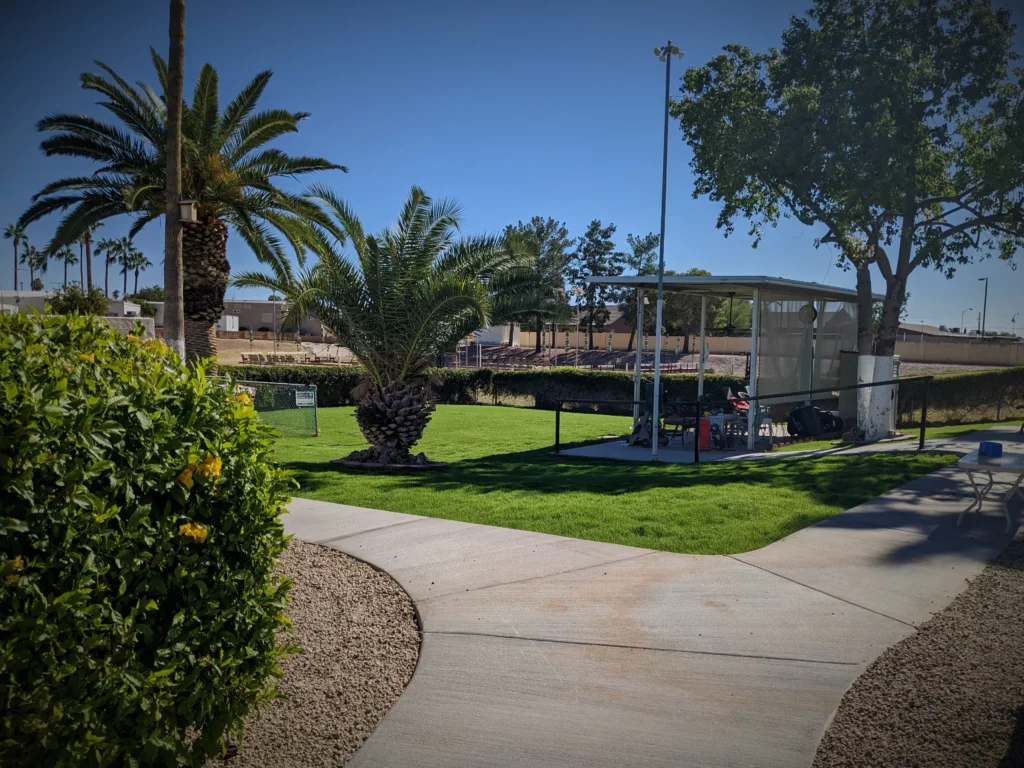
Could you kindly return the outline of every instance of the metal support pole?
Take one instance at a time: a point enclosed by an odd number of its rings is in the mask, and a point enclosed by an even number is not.
[[[701,415],[699,402],[694,402],[695,423],[694,424],[694,462],[695,464],[700,462],[700,431]]]
[[[697,388],[698,397],[702,397],[704,393],[704,384],[705,368],[706,362],[704,353],[706,333],[707,296],[701,296],[701,309],[700,332],[699,345],[698,390]]]
[[[663,143],[663,157],[658,275],[658,292],[656,310],[656,345],[654,363],[654,382],[652,428],[652,460],[657,460],[659,445],[660,395],[663,300],[663,287],[665,263],[665,231],[667,188],[667,163],[669,143],[669,122],[671,77],[670,72],[673,47],[670,39],[665,49],[666,74]]]
[[[930,380],[926,380],[924,383],[924,389],[922,397],[921,424],[920,422],[919,444],[918,449],[923,450],[925,446],[925,439],[927,415],[928,397],[928,393],[930,384]]]
[[[752,307],[751,347],[750,358],[750,373],[747,392],[750,398],[754,398],[757,394],[757,379],[759,336],[760,292],[759,288],[753,288]],[[759,401],[751,400],[748,411],[748,433],[747,446],[748,450],[753,450],[756,436],[754,432]]]
[[[635,336],[635,354],[634,375],[633,398],[634,402],[633,409],[633,430],[635,431],[639,422],[640,412],[640,408],[639,404],[641,392],[641,369],[640,346],[640,334],[642,333],[644,316],[644,289],[637,288],[636,296],[637,300],[637,330]]]
[[[554,454],[560,454],[560,417],[562,402],[557,400],[556,405],[555,428],[555,437]]]

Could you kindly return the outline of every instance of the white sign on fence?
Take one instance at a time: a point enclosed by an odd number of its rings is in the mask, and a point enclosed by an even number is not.
[[[316,407],[316,396],[314,391],[296,391],[295,394],[296,407]]]

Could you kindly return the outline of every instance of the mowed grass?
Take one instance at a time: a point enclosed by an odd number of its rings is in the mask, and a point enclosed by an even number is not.
[[[320,438],[280,438],[277,451],[282,465],[295,471],[300,487],[297,496],[379,509],[685,553],[736,553],[756,549],[952,462],[956,456],[936,453],[890,453],[686,465],[619,463],[552,456],[554,417],[551,412],[496,406],[439,406],[418,448],[432,459],[451,463],[447,471],[410,474],[375,474],[336,468],[327,462],[365,446],[350,408],[320,409]],[[562,415],[562,445],[592,441],[604,435],[625,433],[630,425],[627,417],[567,413]]]

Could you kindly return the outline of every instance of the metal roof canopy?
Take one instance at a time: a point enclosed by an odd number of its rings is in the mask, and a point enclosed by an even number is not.
[[[830,301],[857,301],[857,290],[811,282],[799,281],[767,276],[695,276],[665,275],[663,279],[664,291],[681,292],[695,295],[729,297],[752,299],[757,288],[785,294],[794,298]],[[648,289],[657,290],[658,275],[638,276],[590,276],[585,279],[591,284]],[[880,294],[872,294],[873,301],[882,301],[885,297]]]

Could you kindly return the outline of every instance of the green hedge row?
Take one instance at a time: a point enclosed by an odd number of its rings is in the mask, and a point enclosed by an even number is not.
[[[928,424],[950,424],[992,421],[1024,416],[1024,366],[987,371],[940,376],[935,378],[928,387]],[[920,383],[900,384],[899,393],[898,420],[901,425],[919,424],[925,386]]]
[[[482,369],[439,369],[432,371],[432,400],[448,404],[489,403],[531,405],[541,408],[552,408],[557,400],[632,400],[632,374],[621,371],[593,371],[571,367],[537,370],[513,371]],[[949,424],[988,421],[1024,416],[1024,366],[997,370],[936,377],[929,387],[929,424]],[[300,366],[221,366],[221,371],[238,379],[310,384],[317,385],[319,406],[325,407],[354,404],[350,394],[358,382],[362,370],[354,367]],[[923,392],[923,384],[908,382],[900,386],[898,412],[900,425],[910,425],[919,421]],[[668,374],[663,377],[668,400],[689,399],[696,396],[697,377],[692,374]],[[721,397],[727,387],[736,392],[746,388],[745,379],[735,376],[707,375],[705,385],[706,394]],[[650,383],[654,376],[645,373],[643,380]],[[601,406],[602,411],[614,410]]]
[[[436,369],[431,372],[431,398],[437,402],[448,404],[465,404],[478,402],[532,404],[540,408],[552,408],[558,400],[632,400],[633,392],[632,374],[619,371],[594,371],[572,368],[555,368],[532,371],[511,371],[484,369]],[[352,405],[351,391],[358,382],[361,371],[357,368],[305,366],[220,366],[221,372],[238,380],[286,382],[317,385],[318,403],[321,407]],[[692,374],[666,374],[663,378],[666,398],[670,400],[695,398],[697,391],[697,377]],[[745,387],[745,382],[740,376],[708,375],[705,379],[705,393],[720,398],[728,387],[735,392]],[[653,379],[652,374],[644,374],[644,381],[650,383]]]

